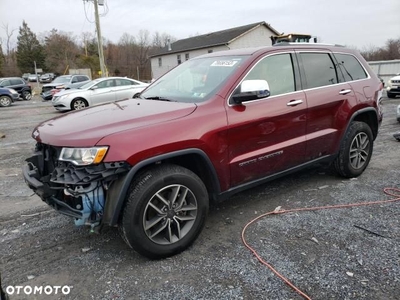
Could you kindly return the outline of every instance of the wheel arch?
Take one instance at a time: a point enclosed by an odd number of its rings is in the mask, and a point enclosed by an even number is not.
[[[192,149],[181,150],[149,158],[140,162],[132,167],[126,175],[119,178],[114,182],[108,191],[104,211],[103,220],[103,224],[114,226],[118,224],[129,189],[130,185],[136,174],[143,170],[154,166],[158,164],[162,164],[166,163],[178,165],[186,168],[198,175],[205,185],[212,200],[215,196],[220,193],[220,185],[216,171],[211,161],[205,152],[199,149]]]
[[[373,139],[375,140],[377,136],[379,127],[378,116],[378,115],[375,109],[371,107],[367,108],[365,108],[357,111],[353,114],[348,124],[347,123],[346,133],[348,129],[351,123],[351,122],[356,121],[364,122],[364,123],[368,124],[371,129],[373,135]],[[343,143],[343,138],[342,141]]]

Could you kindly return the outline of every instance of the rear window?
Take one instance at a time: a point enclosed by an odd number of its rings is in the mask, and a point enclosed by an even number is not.
[[[62,77],[58,77],[52,82],[55,83],[69,83],[71,79],[71,76],[60,76]]]
[[[352,55],[346,54],[334,54],[335,57],[338,62],[340,68],[346,81],[352,81],[357,80],[364,79],[368,77],[364,69],[361,65],[359,61]]]

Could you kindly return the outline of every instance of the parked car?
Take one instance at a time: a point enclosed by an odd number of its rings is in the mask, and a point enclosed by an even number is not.
[[[400,74],[397,74],[397,75],[389,79],[387,86],[387,97],[390,98],[394,98],[397,96],[395,95],[400,95]]]
[[[43,100],[52,100],[52,99],[55,94],[60,92],[64,90],[68,90],[72,88],[68,86],[64,88],[64,86],[59,86],[59,87],[49,90],[41,94]],[[89,82],[88,81],[84,81],[84,82],[75,83],[72,89],[78,89],[79,88],[85,84]]]
[[[34,74],[29,74],[28,81],[31,82],[38,82],[38,75]]]
[[[100,78],[89,82],[77,89],[71,89],[62,91],[54,95],[52,101],[53,106],[58,110],[62,111],[71,110],[77,110],[102,103],[115,101],[124,99],[133,98],[133,96],[145,89],[149,84],[132,79],[121,77],[108,77],[106,78]]]
[[[46,74],[42,74],[39,79],[40,82],[43,83],[47,82],[50,83],[53,79],[53,78],[50,73],[44,73]]]
[[[11,88],[17,91],[22,99],[25,100],[31,100],[32,96],[31,86],[25,82],[22,78],[16,77],[12,77],[8,78],[0,78],[0,87],[6,87]]]
[[[22,76],[22,78],[26,81],[28,81],[30,73],[24,73]]]
[[[219,201],[243,190],[315,164],[328,163],[341,176],[348,178],[360,176],[369,164],[382,118],[379,96],[383,88],[381,82],[358,52],[344,47],[324,45],[280,43],[271,47],[239,49],[216,52],[191,59],[179,65],[147,87],[137,98],[109,103],[70,113],[43,122],[33,129],[32,137],[36,140],[35,151],[23,167],[24,181],[48,204],[63,214],[72,217],[77,225],[90,225],[93,230],[103,225],[118,226],[123,240],[139,253],[150,258],[167,257],[181,252],[194,242],[204,226],[210,201]]]
[[[54,79],[51,83],[47,84],[43,84],[41,93],[43,100],[51,100],[52,98],[51,94],[45,92],[48,92],[53,89],[62,89],[75,88],[81,86],[82,84],[90,81],[90,78],[86,75],[63,75]]]
[[[1,107],[5,107],[9,106],[16,100],[18,100],[19,96],[18,92],[12,89],[8,88],[0,88],[0,105]]]

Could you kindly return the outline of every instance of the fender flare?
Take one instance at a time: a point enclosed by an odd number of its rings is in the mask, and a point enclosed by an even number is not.
[[[367,107],[362,109],[355,111],[349,120],[349,121],[347,124],[346,128],[344,131],[344,133],[341,138],[338,149],[336,152],[337,153],[333,156],[335,157],[338,155],[339,151],[339,149],[341,149],[343,143],[347,132],[351,124],[357,116],[363,113],[368,112],[373,112],[376,116],[376,121],[379,127],[379,124],[378,115],[375,108],[369,107]],[[376,135],[374,132],[372,127],[371,129],[373,133],[375,139],[378,133],[376,131]]]
[[[220,187],[218,177],[215,169],[211,161],[205,152],[196,148],[189,148],[191,149],[180,150],[160,155],[146,159],[133,166],[125,176],[122,176],[116,180],[108,191],[104,211],[102,223],[112,226],[116,226],[118,223],[119,217],[123,207],[131,183],[134,177],[140,169],[147,166],[163,160],[189,154],[193,154],[200,155],[206,163],[210,171],[212,178],[213,190],[220,194]]]

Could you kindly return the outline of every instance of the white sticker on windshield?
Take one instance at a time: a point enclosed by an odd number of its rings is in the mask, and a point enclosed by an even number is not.
[[[232,67],[239,61],[227,60],[217,60],[219,61],[214,61],[211,65],[211,66],[226,67]]]

